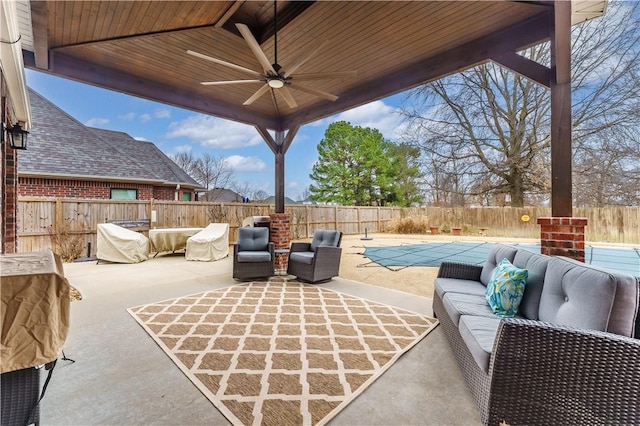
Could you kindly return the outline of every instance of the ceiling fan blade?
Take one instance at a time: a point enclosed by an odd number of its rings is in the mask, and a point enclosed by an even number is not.
[[[235,84],[256,83],[262,83],[265,81],[263,80],[259,80],[255,79],[257,80],[237,80],[221,81],[201,82],[200,84],[208,86],[219,85],[230,85]]]
[[[258,76],[261,76],[262,74],[256,71],[225,61],[206,55],[191,50],[187,50],[187,53],[193,56],[201,58],[221,65],[241,71]]]
[[[297,74],[291,77],[295,81],[303,81],[325,79],[334,79],[346,77],[352,77],[357,76],[357,71],[342,71],[340,72],[314,73],[309,73]]]
[[[290,67],[288,69],[284,76],[286,78],[290,76],[301,66],[305,63],[318,51],[329,41],[325,40],[310,51],[310,53],[301,59],[293,65]]]
[[[258,60],[262,66],[265,73],[270,72],[277,75],[276,71],[265,54],[256,40],[248,27],[244,24],[236,23],[236,26],[243,37]]]
[[[298,90],[329,100],[334,101],[338,99],[338,96],[322,91],[315,89],[309,88],[309,87],[294,83],[291,83],[291,87]]]
[[[282,88],[277,89],[284,99],[287,104],[288,104],[290,108],[294,108],[297,107],[297,104],[288,88],[286,86],[280,87]]]
[[[243,103],[243,105],[250,105],[256,100],[269,90],[270,86],[268,84],[264,84],[261,88],[257,90],[254,94]]]

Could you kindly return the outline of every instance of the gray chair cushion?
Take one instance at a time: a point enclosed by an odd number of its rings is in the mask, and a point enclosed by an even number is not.
[[[452,278],[437,278],[434,285],[436,294],[442,299],[446,293],[450,292],[457,293],[462,293],[482,296],[484,297],[486,291],[486,287],[477,281]]]
[[[268,251],[269,237],[269,229],[265,227],[240,227],[238,230],[238,252],[247,251]]]
[[[267,262],[271,261],[271,255],[269,251],[246,251],[240,252],[240,250],[237,254],[237,258],[239,263]]]
[[[617,271],[612,271],[607,269],[589,265],[590,268],[602,271],[613,275],[616,281],[616,286],[615,297],[607,329],[607,331],[625,336],[639,338],[638,332],[634,332],[634,324],[638,321],[637,317],[639,313],[638,310],[640,306],[640,279],[628,274]],[[585,264],[574,259],[563,257],[559,258],[571,263],[584,266]]]
[[[541,294],[538,318],[542,321],[573,327],[591,329],[601,331],[607,331],[616,290],[616,280],[612,274],[581,265],[576,264],[557,257],[552,257],[548,264],[545,279],[545,283]]]
[[[523,249],[518,249],[513,261],[513,263],[516,267],[528,270],[528,277],[526,283],[523,297],[518,310],[519,314],[528,319],[537,320],[544,280],[548,264],[550,257],[538,253],[534,253]]]
[[[292,252],[289,257],[289,261],[297,262],[306,264],[311,265],[313,261],[314,253],[312,252]]]
[[[459,331],[462,338],[477,364],[486,373],[488,373],[490,360],[498,328],[500,323],[500,319],[496,317],[492,318],[464,315],[460,318],[459,325]]]
[[[311,251],[315,252],[317,246],[339,247],[341,234],[339,231],[331,230],[316,230],[311,244]]]
[[[481,282],[486,286],[490,279],[494,270],[499,262],[506,258],[513,263],[513,260],[517,251],[517,248],[510,246],[499,244],[497,244],[491,248],[488,254],[487,259],[481,271]]]
[[[462,315],[469,315],[494,318],[497,318],[488,304],[484,296],[472,295],[457,293],[452,293],[450,292],[445,294],[443,301],[444,308],[452,322],[457,326]]]

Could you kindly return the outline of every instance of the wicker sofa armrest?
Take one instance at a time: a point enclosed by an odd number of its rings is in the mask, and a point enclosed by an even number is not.
[[[293,242],[291,243],[290,252],[292,252],[311,251],[311,245],[310,243],[302,242]]]
[[[489,424],[572,424],[640,424],[640,340],[603,332],[565,327],[537,321],[509,318],[501,322],[495,342],[490,366],[491,384],[489,403]]]
[[[480,281],[480,278],[482,270],[482,266],[473,264],[456,262],[442,262],[439,268],[437,278],[451,278],[472,280],[476,281]]]

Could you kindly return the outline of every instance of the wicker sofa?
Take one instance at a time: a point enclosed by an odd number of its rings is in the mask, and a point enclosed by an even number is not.
[[[592,267],[564,257],[549,257],[512,246],[496,245],[491,250],[483,266],[448,262],[441,265],[435,284],[433,310],[440,322],[478,407],[483,424],[497,425],[503,422],[510,425],[585,424],[640,424],[640,341],[632,337],[637,333],[640,284],[638,279],[629,275]],[[486,285],[498,263],[505,258],[517,267],[529,270],[525,292],[515,318],[501,318],[494,315],[485,298]]]

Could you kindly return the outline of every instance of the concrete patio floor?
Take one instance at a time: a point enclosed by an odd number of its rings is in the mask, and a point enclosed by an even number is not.
[[[158,256],[140,264],[113,264],[90,262],[65,264],[65,273],[70,283],[82,293],[83,300],[71,302],[71,329],[63,352],[76,363],[59,360],[41,406],[41,425],[225,425],[230,424],[174,364],[127,312],[125,308],[238,284],[231,277],[231,258],[214,262],[187,262],[182,254]],[[477,409],[439,326],[406,354],[389,370],[331,421],[331,425],[480,425]],[[331,281],[320,285],[337,291],[392,305],[431,316],[431,299],[340,278]]]

